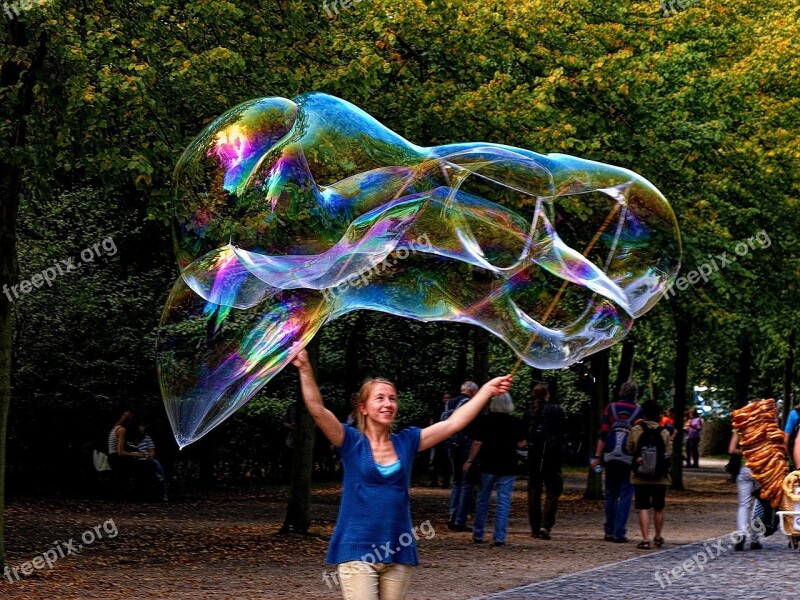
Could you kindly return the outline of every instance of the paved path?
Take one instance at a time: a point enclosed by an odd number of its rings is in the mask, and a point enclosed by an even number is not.
[[[764,540],[764,549],[755,551],[734,552],[731,535],[660,551],[644,553],[639,557],[481,597],[481,600],[523,600],[565,598],[612,598],[616,600],[629,599],[700,599],[704,600],[738,598],[749,599],[796,599],[800,594],[800,551],[788,549],[787,538],[779,532]],[[602,552],[605,546],[601,542],[597,551]]]

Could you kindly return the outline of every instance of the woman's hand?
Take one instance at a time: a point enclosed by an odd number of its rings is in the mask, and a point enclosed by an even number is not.
[[[310,367],[310,363],[308,354],[307,350],[303,349],[292,359],[291,363],[299,370]]]
[[[510,374],[505,376],[495,378],[484,384],[483,389],[489,392],[490,396],[498,395],[507,392],[510,388],[514,377]]]
[[[504,393],[510,389],[513,378],[510,374],[505,376],[492,379],[481,387],[475,395],[452,413],[448,419],[422,429],[420,443],[418,451],[423,451],[436,445],[460,431],[476,418],[481,411],[493,396]]]

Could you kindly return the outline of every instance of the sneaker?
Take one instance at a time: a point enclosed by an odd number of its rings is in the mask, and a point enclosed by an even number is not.
[[[734,550],[737,551],[742,551],[744,550],[745,542],[744,540],[740,540],[734,547]]]
[[[539,531],[539,535],[541,539],[546,540],[550,540],[551,538],[550,531],[544,528],[543,528]]]
[[[503,546],[505,546],[505,542],[501,541],[494,541],[493,545],[496,547]]]
[[[753,541],[755,542],[751,542],[750,547],[751,550],[761,550],[763,547],[761,543],[757,541]]]
[[[628,540],[629,541],[627,537],[619,538],[613,538],[612,536],[612,541],[615,543],[619,543],[621,544],[628,543]]]
[[[612,542],[615,541],[613,535],[609,534],[605,534],[604,537],[604,541],[608,542]]]
[[[455,524],[451,529],[458,532],[472,532],[473,528],[469,526]]]
[[[472,542],[476,544],[480,544],[484,543],[484,540],[475,538],[472,538]]]

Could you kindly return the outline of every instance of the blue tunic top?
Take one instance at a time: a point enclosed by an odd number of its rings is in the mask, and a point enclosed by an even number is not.
[[[337,564],[350,561],[363,561],[375,563],[398,563],[418,566],[418,556],[415,536],[412,527],[410,509],[410,483],[413,461],[420,445],[420,428],[410,427],[396,434],[391,434],[391,439],[401,467],[387,477],[382,475],[373,457],[369,441],[364,434],[344,424],[344,437],[340,450],[340,455],[344,473],[341,500],[337,522],[330,543],[326,559],[328,563]]]

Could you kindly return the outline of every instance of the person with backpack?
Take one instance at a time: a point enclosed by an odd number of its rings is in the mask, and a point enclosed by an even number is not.
[[[528,493],[529,522],[532,537],[547,540],[551,540],[551,529],[555,523],[559,499],[563,489],[563,478],[561,469],[562,453],[562,438],[565,430],[566,418],[560,406],[551,400],[547,383],[538,383],[533,390],[533,401],[528,423],[528,466],[529,470]],[[544,513],[541,500],[543,489],[545,493]]]
[[[609,404],[604,411],[596,453],[591,464],[596,469],[602,462],[605,466],[605,541],[620,543],[627,543],[626,533],[633,491],[633,487],[630,481],[633,456],[628,450],[627,441],[633,424],[640,418],[641,408],[636,404],[638,389],[634,382],[626,382],[621,385],[617,401]]]
[[[635,498],[635,507],[639,512],[639,518],[642,540],[636,547],[646,551],[652,548],[649,539],[649,510],[653,509],[655,532],[653,543],[656,548],[660,548],[665,544],[662,535],[666,490],[669,483],[669,447],[670,435],[666,428],[660,426],[660,408],[653,400],[647,400],[641,406],[643,419],[634,425],[628,437],[627,447],[633,458],[632,482],[634,486]]]
[[[474,485],[464,471],[463,467],[468,458],[471,447],[471,439],[468,431],[462,430],[446,440],[446,445],[451,465],[452,480],[448,514],[448,529],[470,533],[473,529],[466,525],[467,516],[471,507],[474,491]],[[445,404],[445,408],[440,417],[440,422],[446,421],[457,409],[468,402],[478,391],[478,385],[471,381],[467,381],[462,384],[459,395],[448,400]]]
[[[691,418],[688,423],[686,445],[687,454],[686,458],[687,464],[687,468],[699,468],[699,446],[703,425],[703,421],[700,417],[696,408],[691,413]]]

